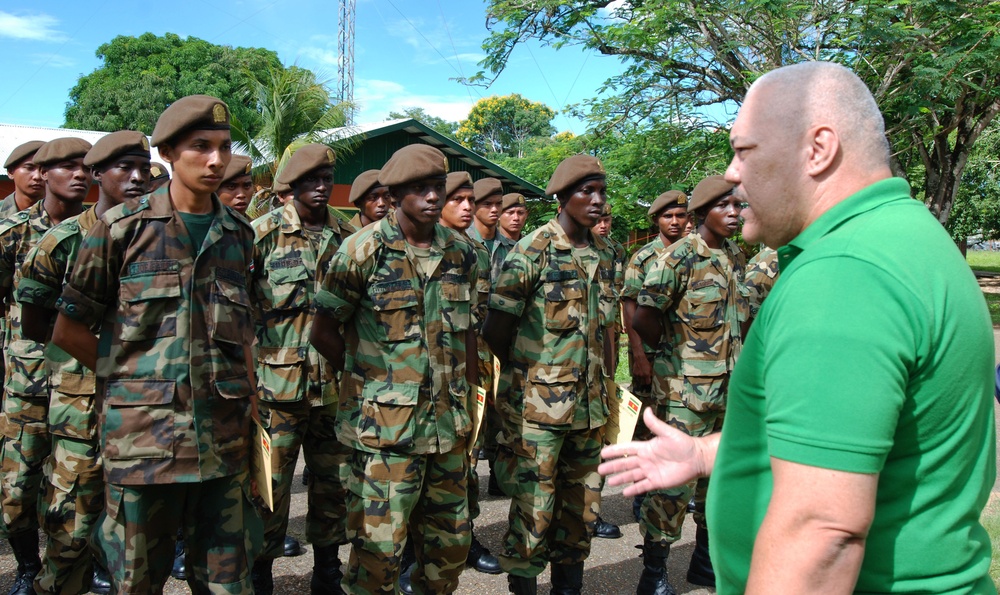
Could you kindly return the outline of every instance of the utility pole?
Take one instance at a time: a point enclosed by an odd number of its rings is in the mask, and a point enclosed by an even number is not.
[[[338,48],[338,74],[339,78],[338,99],[343,102],[353,103],[354,97],[354,53],[356,0],[340,0],[339,15]],[[352,106],[347,113],[349,126],[354,124],[354,110]]]

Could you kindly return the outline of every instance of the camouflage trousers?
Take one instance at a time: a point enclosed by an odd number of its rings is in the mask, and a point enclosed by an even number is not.
[[[354,594],[397,593],[402,549],[407,539],[413,539],[417,563],[410,579],[416,594],[439,594],[455,592],[471,543],[467,491],[469,456],[464,442],[450,452],[419,455],[398,454],[388,451],[373,453],[356,450],[351,455],[348,497],[348,532],[352,545],[350,560],[344,583],[345,591]]]
[[[306,537],[315,547],[347,544],[347,530],[346,489],[341,478],[341,472],[346,465],[351,450],[336,439],[336,421],[337,403],[313,408],[307,400],[288,403],[259,402],[261,420],[269,429],[272,445],[272,485],[274,500],[274,511],[263,511],[265,548],[260,558],[273,559],[282,555],[284,537],[287,530],[293,478],[300,448],[303,453],[310,476],[307,493]]]
[[[8,391],[6,397],[5,409],[15,405],[25,416],[37,420],[21,424],[7,420],[0,465],[0,488],[3,519],[10,533],[39,529],[38,514],[44,464],[51,451],[51,440],[46,423],[47,399],[22,399]]]
[[[504,419],[496,468],[498,480],[505,492],[511,496],[509,527],[504,539],[504,551],[499,558],[503,570],[514,575],[529,577],[536,576],[543,571],[548,562],[563,564],[582,562],[589,555],[591,539],[600,510],[601,478],[597,472],[604,433],[603,429],[560,430],[523,426]]]
[[[645,541],[663,544],[673,543],[680,539],[683,522],[686,515],[688,505],[693,493],[695,501],[694,519],[697,525],[705,528],[705,499],[709,483],[708,478],[701,478],[696,481],[668,490],[647,492],[642,500],[641,507],[640,532]],[[667,405],[660,405],[656,407],[657,417],[664,420],[670,425],[692,436],[705,436],[722,430],[724,411],[695,412],[676,402],[672,402]]]
[[[106,485],[106,514],[103,518],[97,540],[107,561],[115,592],[127,594],[161,593],[169,575],[174,558],[174,545],[179,525],[185,538],[188,581],[192,593],[244,594],[253,592],[250,570],[263,541],[263,523],[251,500],[248,473],[201,482],[136,486]]]
[[[52,452],[44,466],[44,476],[39,513],[42,529],[47,536],[42,570],[36,578],[34,586],[37,593],[85,593],[90,589],[93,560],[91,545],[104,505],[104,480],[97,440],[84,440],[52,435]]]

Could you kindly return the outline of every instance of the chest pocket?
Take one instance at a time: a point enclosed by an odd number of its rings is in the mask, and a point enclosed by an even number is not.
[[[545,300],[545,325],[547,329],[562,330],[579,328],[585,318],[587,305],[585,299],[585,293],[582,281],[573,270],[552,271],[547,275],[542,287]]]
[[[681,320],[691,328],[700,330],[711,329],[719,326],[723,323],[724,307],[725,303],[722,288],[713,284],[690,289],[685,293],[682,304],[685,307],[679,307],[677,313]]]
[[[119,336],[122,341],[145,341],[163,337],[175,336],[177,331],[177,315],[181,294],[181,282],[178,263],[174,260],[159,260],[134,263],[129,267],[129,274],[121,279],[120,286],[121,315]]]
[[[608,269],[602,268],[599,270],[600,282],[599,315],[599,320],[600,326],[605,327],[613,324],[617,322],[619,317],[618,298],[617,294],[618,290],[616,286],[613,272]]]
[[[417,296],[409,281],[395,281],[393,282],[371,284],[370,292],[380,339],[389,342],[398,342],[418,339],[421,335],[419,321]]]
[[[226,278],[217,277],[215,280],[212,301],[213,338],[219,341],[242,345],[250,341],[253,333],[250,316],[250,304],[248,292],[244,286],[235,283]]]
[[[449,282],[441,282],[441,289],[443,310],[442,315],[443,327],[445,331],[455,332],[467,330],[471,323],[471,293],[469,285]]]
[[[269,271],[268,280],[270,287],[273,310],[294,310],[308,308],[310,299],[312,284],[308,271],[298,258],[300,264],[291,267],[275,268]]]

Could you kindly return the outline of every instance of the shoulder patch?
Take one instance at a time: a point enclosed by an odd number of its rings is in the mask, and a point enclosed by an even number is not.
[[[149,195],[145,195],[136,199],[129,200],[106,211],[102,217],[108,224],[110,224],[132,215],[146,210],[150,207],[148,199]]]
[[[530,240],[523,244],[519,241],[515,250],[523,245],[525,246],[523,251],[526,256],[532,260],[537,260],[548,248],[551,243],[551,234],[547,232],[543,232],[536,230],[533,235],[525,239]]]

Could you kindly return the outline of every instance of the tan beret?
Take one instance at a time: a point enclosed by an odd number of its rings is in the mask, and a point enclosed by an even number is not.
[[[277,195],[284,194],[289,192],[293,189],[288,184],[276,181],[272,187],[272,192]]]
[[[354,179],[349,196],[349,202],[355,203],[366,195],[375,187],[380,185],[378,179],[381,170],[373,169],[361,173]]]
[[[598,158],[589,155],[579,154],[564,159],[557,167],[551,178],[545,191],[549,195],[557,195],[569,189],[582,180],[598,177],[606,177],[606,171]]]
[[[438,149],[426,144],[411,144],[396,151],[381,169],[378,180],[382,185],[391,186],[397,186],[433,177],[444,177],[448,172],[447,157]]]
[[[46,143],[44,141],[34,140],[22,144],[14,148],[4,164],[4,168],[9,170],[13,169],[23,161],[35,154],[40,147]]]
[[[60,161],[84,157],[93,146],[87,141],[79,138],[71,137],[61,137],[48,142],[41,146],[35,154],[33,161],[39,165],[46,165],[55,163]]]
[[[151,162],[150,167],[150,181],[153,181],[163,177],[170,178],[170,173],[166,166],[158,162]]]
[[[676,190],[670,190],[657,197],[648,210],[647,214],[652,217],[664,209],[671,205],[686,206],[688,201],[686,196],[683,192]]]
[[[219,99],[208,95],[190,95],[177,100],[166,109],[159,117],[153,132],[151,144],[157,147],[173,139],[182,133],[191,130],[230,130],[230,113],[227,105]]]
[[[335,155],[333,150],[325,144],[313,143],[300,148],[293,154],[277,177],[277,181],[293,185],[297,180],[313,170],[322,167],[332,167],[335,162]]]
[[[237,155],[233,154],[231,159],[223,175],[222,184],[226,183],[237,177],[245,175],[250,175],[252,170],[252,162],[251,158],[243,155]]]
[[[508,193],[503,196],[501,207],[501,212],[509,208],[516,206],[526,206],[526,201],[524,196],[519,193]]]
[[[487,177],[476,181],[474,184],[475,198],[475,202],[479,202],[487,198],[496,194],[503,195],[503,189],[501,181],[497,178]]]
[[[149,144],[147,137],[141,132],[126,130],[109,133],[97,141],[84,157],[84,164],[88,166],[96,166],[119,156],[129,154],[150,157]]]
[[[688,203],[687,210],[691,212],[731,192],[736,186],[726,181],[722,175],[715,175],[706,178],[699,182],[693,191],[690,202]]]
[[[447,174],[446,183],[446,197],[452,194],[460,188],[474,188],[473,182],[470,174],[466,171],[456,171]]]

